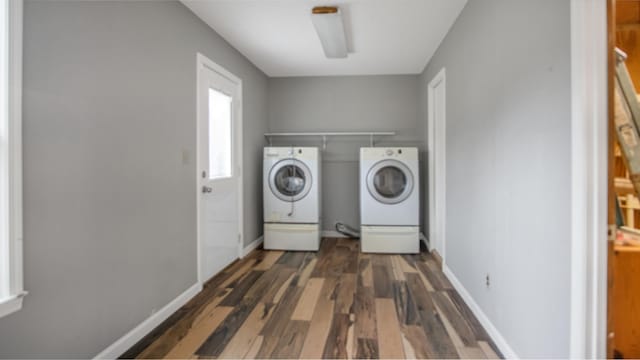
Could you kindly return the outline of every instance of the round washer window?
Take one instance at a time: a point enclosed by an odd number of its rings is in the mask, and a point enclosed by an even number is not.
[[[393,166],[385,166],[376,172],[374,176],[374,186],[377,192],[382,196],[389,199],[393,199],[402,195],[406,188],[407,184],[407,178],[403,171],[397,167]]]
[[[291,197],[298,195],[304,190],[305,182],[306,182],[305,175],[302,169],[295,165],[281,167],[276,173],[274,181],[277,189],[280,193],[286,196]]]
[[[298,201],[304,198],[309,193],[313,181],[310,170],[303,162],[295,159],[283,159],[274,165],[271,169],[269,177],[269,185],[273,194],[281,200],[289,202],[292,201]]]
[[[397,204],[402,202],[410,196],[414,187],[414,178],[410,169],[403,163],[398,160],[383,160],[377,163],[370,168],[366,180],[369,193],[378,201],[385,204]]]

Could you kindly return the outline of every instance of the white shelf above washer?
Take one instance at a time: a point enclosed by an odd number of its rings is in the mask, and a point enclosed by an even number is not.
[[[373,148],[374,144],[374,137],[379,136],[395,136],[397,132],[279,132],[275,133],[265,133],[264,136],[268,139],[270,146],[272,143],[272,137],[318,137],[322,138],[323,144],[323,149],[326,149],[326,145],[327,137],[337,137],[342,136],[347,137],[368,136],[370,140],[370,144]]]

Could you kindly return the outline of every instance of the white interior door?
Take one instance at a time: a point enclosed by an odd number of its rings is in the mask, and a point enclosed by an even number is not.
[[[445,244],[446,196],[446,152],[446,82],[445,69],[442,69],[429,84],[428,89],[428,169],[429,175],[428,179],[429,189],[429,238],[431,250],[436,250],[442,257],[445,262]]]
[[[207,61],[199,61],[198,80],[198,141],[198,178],[199,216],[198,227],[200,243],[199,256],[200,282],[206,281],[239,257],[242,242],[241,211],[242,194],[241,189],[241,87],[239,80],[216,65]]]

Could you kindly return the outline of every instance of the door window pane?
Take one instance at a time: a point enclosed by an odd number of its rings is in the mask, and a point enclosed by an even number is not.
[[[228,178],[232,176],[232,99],[233,98],[213,89],[209,89],[209,178],[213,180],[215,179]]]

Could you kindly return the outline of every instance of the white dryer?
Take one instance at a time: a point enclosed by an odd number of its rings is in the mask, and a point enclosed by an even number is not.
[[[272,249],[302,251],[318,251],[320,243],[320,178],[321,159],[318,148],[312,147],[265,147],[264,152],[264,184],[263,188],[264,198],[264,249]]]
[[[419,253],[419,204],[420,200],[419,181],[419,161],[417,148],[361,148],[360,155],[360,198],[361,220],[361,248],[363,252],[384,253]]]

